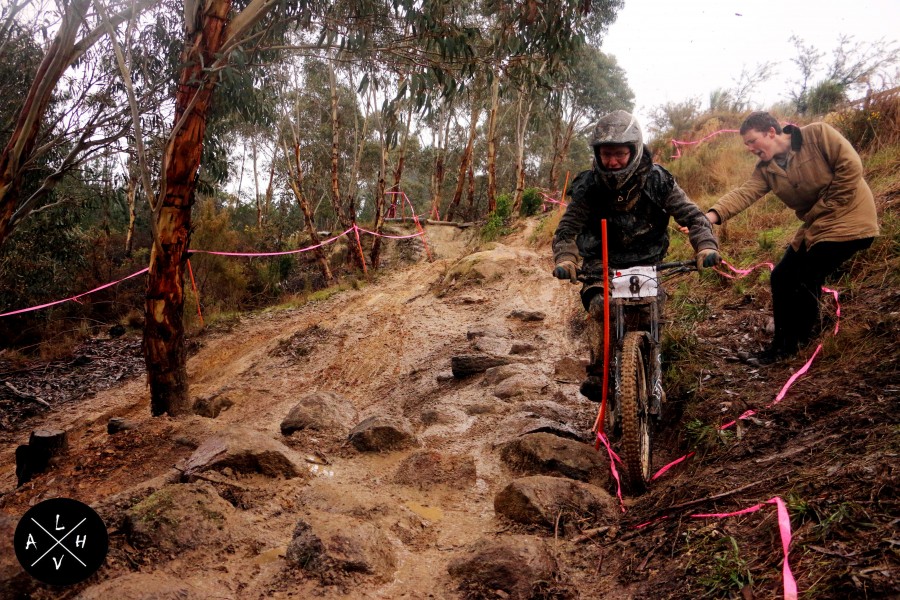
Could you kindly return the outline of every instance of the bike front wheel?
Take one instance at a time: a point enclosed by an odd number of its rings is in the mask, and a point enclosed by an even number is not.
[[[646,482],[650,480],[652,461],[652,436],[649,409],[649,349],[646,336],[639,331],[626,332],[622,348],[621,381],[618,400],[618,407],[621,413],[621,441],[622,459],[626,469],[630,488],[633,493],[640,494],[646,489]]]

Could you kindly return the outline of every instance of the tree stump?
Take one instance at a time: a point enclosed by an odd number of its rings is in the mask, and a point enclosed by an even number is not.
[[[32,473],[38,473],[42,472],[46,469],[51,458],[64,453],[68,447],[66,432],[61,430],[40,429],[32,432],[28,445],[29,449],[28,454]]]

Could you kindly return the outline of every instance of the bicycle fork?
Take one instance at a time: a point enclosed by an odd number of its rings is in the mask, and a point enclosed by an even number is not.
[[[662,399],[664,395],[662,384],[661,349],[659,330],[660,317],[658,304],[655,299],[648,303],[650,313],[649,326],[650,332],[644,332],[647,339],[650,352],[646,359],[648,363],[650,393],[648,411],[658,422],[662,417]],[[615,393],[617,397],[620,389],[620,375],[618,367],[620,363],[621,347],[625,334],[625,306],[623,302],[614,302],[616,346],[615,357],[615,369],[610,369],[615,375],[614,379]]]

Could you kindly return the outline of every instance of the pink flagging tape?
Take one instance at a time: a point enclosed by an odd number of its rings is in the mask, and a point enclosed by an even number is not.
[[[542,191],[540,191],[541,196],[544,203],[556,204],[562,206],[567,206],[567,203],[563,202],[562,200],[558,200],[554,198],[547,193]]]
[[[691,452],[671,462],[657,471],[651,478],[651,482],[661,476],[673,467],[687,459],[693,456],[696,452]]]
[[[783,500],[777,496],[766,501],[738,511],[727,513],[719,513],[697,514],[689,515],[693,518],[724,518],[752,513],[757,511],[767,504],[773,504],[777,507],[779,531],[782,544],[783,558],[783,584],[785,600],[798,600],[798,590],[796,581],[790,569],[789,562],[789,548],[791,540],[791,530],[789,514]]]
[[[381,234],[371,231],[361,227],[358,227],[359,230],[365,233],[375,236],[384,238],[397,239],[407,239],[417,237],[424,235],[424,231],[418,232],[414,234],[401,236]]]
[[[658,517],[649,521],[642,523],[633,527],[635,529],[641,529],[650,525],[657,522],[670,518],[670,515],[664,515],[659,517]]]
[[[40,305],[8,312],[0,314],[0,317],[15,315],[37,310],[45,308],[70,301],[78,301],[79,298],[109,287],[116,285],[124,281],[150,271],[148,266],[119,280],[105,284],[86,292],[67,298]]]
[[[621,465],[621,460],[612,449],[605,435],[599,432],[597,434],[598,439],[603,443],[607,450],[610,458],[610,463],[611,471],[617,485],[617,495],[622,513],[626,512],[621,489],[621,481],[614,462],[618,461]]]
[[[681,155],[680,146],[685,146],[696,145],[723,133],[735,133],[740,131],[736,129],[721,129],[710,134],[696,141],[684,141],[672,139],[671,142],[675,146],[676,154],[671,157],[673,158],[679,158]]]
[[[835,313],[836,319],[835,325],[833,333],[835,336],[839,332],[839,328],[841,313],[841,306],[839,300],[839,295],[838,291],[825,287],[822,288],[823,291],[832,295],[834,299],[836,305],[836,309]]]
[[[745,269],[741,269],[734,266],[722,259],[721,263],[739,276],[737,277],[719,269],[714,269],[714,271],[727,278],[734,279],[739,279],[749,274],[755,270],[763,266],[768,267],[770,271],[774,269],[774,264],[770,262],[762,262]]]
[[[218,251],[196,250],[190,250],[189,253],[199,253],[224,256],[259,257],[270,256],[277,256],[295,254],[305,252],[327,245],[348,234],[353,229],[352,227],[338,235],[323,241],[316,245],[288,251],[261,253],[250,253],[230,252]]]
[[[785,396],[787,392],[796,380],[807,372],[818,355],[823,348],[822,344],[818,344],[815,350],[806,363],[795,373],[790,377],[774,400],[769,406],[779,403]]]

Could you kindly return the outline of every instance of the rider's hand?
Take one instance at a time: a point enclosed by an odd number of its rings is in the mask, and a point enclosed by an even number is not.
[[[562,280],[568,279],[573,283],[577,283],[577,267],[575,263],[571,261],[565,260],[557,263],[553,272],[553,276]]]
[[[715,266],[721,262],[721,257],[717,250],[711,249],[703,249],[698,252],[696,256],[696,262],[698,270]]]

